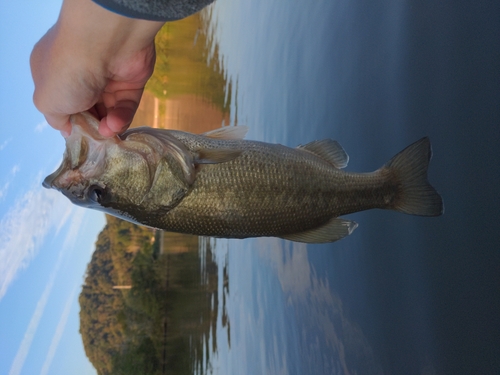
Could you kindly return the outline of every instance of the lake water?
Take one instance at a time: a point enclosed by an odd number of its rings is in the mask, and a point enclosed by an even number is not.
[[[292,146],[327,137],[338,140],[350,156],[349,171],[374,171],[406,146],[424,136],[430,136],[434,152],[428,178],[445,199],[445,214],[437,218],[422,218],[378,210],[349,215],[360,225],[350,237],[328,245],[306,245],[270,238],[241,240],[199,239],[199,261],[202,269],[192,268],[197,275],[210,263],[218,284],[210,293],[213,325],[203,333],[203,349],[198,354],[192,373],[241,374],[495,374],[500,372],[500,234],[500,205],[496,188],[500,185],[500,160],[497,147],[500,140],[500,4],[495,2],[364,2],[342,1],[284,2],[275,1],[219,0],[202,14],[202,26],[192,39],[193,48],[208,46],[207,59],[224,75],[225,101],[200,95],[196,106],[185,97],[174,105],[168,92],[156,96],[141,116],[176,108],[177,117],[166,124],[193,123],[210,122],[212,128],[224,123],[247,125],[250,130],[246,138]],[[151,125],[155,120],[137,117]]]
[[[225,72],[237,89],[233,91],[233,118],[251,127],[249,138],[291,145],[328,137],[338,140],[350,155],[350,170],[373,171],[406,145],[428,134],[435,150],[428,177],[444,197],[446,212],[441,218],[416,218],[390,212],[369,212],[351,215],[361,226],[347,239],[327,246],[306,246],[271,240],[228,241],[229,274],[241,277],[241,294],[234,298],[234,312],[239,319],[234,341],[241,344],[229,351],[229,362],[243,373],[385,373],[393,374],[472,373],[495,373],[500,370],[499,291],[500,268],[499,201],[494,192],[500,181],[498,146],[500,139],[500,60],[499,5],[492,2],[440,2],[355,2],[337,1],[301,2],[217,1],[209,16]]]

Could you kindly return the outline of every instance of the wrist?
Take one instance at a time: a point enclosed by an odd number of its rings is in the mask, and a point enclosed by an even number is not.
[[[86,61],[95,66],[96,58],[102,63],[102,70],[112,70],[116,61],[126,60],[138,52],[153,45],[155,36],[164,23],[130,18],[116,14],[105,9],[89,0],[64,0],[60,15],[55,27],[56,37],[66,52],[82,60],[80,64]]]

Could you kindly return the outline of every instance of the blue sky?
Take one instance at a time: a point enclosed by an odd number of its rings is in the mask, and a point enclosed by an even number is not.
[[[60,134],[49,127],[32,103],[33,85],[29,68],[29,55],[34,44],[56,20],[62,2],[51,0],[40,2],[21,0],[13,2],[0,2],[0,112],[2,121],[0,127],[0,322],[0,375],[37,374],[96,374],[85,356],[79,333],[78,297],[97,234],[104,225],[104,217],[101,213],[84,210],[72,205],[59,193],[41,188],[41,181],[59,165],[64,149],[64,141]]]

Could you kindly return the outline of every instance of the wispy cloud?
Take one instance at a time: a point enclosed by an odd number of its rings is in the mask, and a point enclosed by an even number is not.
[[[19,171],[20,170],[20,166],[18,165],[14,165],[11,170],[11,175],[15,176]]]
[[[44,129],[48,127],[49,125],[46,120],[41,121],[43,122],[38,123],[35,127],[34,131],[37,133],[41,133]]]
[[[72,246],[75,237],[75,226],[80,226],[84,214],[84,210],[78,210],[74,216],[75,219],[68,231],[63,244],[59,253],[58,258],[43,292],[37,304],[25,334],[10,369],[9,375],[19,375],[21,372],[30,349],[42,316],[44,312],[62,263],[64,256]],[[67,319],[67,314],[66,310],[70,309],[67,302],[61,318],[56,330],[56,333],[49,349],[49,354],[47,360],[52,354],[52,358],[44,364],[42,371],[47,367],[47,372],[54,355],[51,352],[56,349],[60,339],[56,337],[62,335]],[[49,219],[45,219],[49,224],[45,224],[46,231],[57,224],[55,223],[50,224],[50,220],[50,216]],[[70,300],[73,299],[76,287],[71,294]],[[6,282],[6,289],[12,280]],[[29,262],[30,259],[25,259],[25,262]],[[36,201],[36,199],[30,199],[29,201]],[[42,239],[46,234],[41,235]],[[18,265],[18,269],[23,266]],[[28,254],[25,258],[29,258]]]
[[[11,170],[11,172],[7,177],[7,181],[0,188],[0,202],[4,199],[7,194],[9,188],[15,176],[19,171],[20,169],[19,165],[14,165]]]
[[[9,371],[9,375],[18,375],[20,374],[30,348],[41,318],[45,309],[47,302],[54,284],[55,274],[53,274],[50,279],[44,290],[40,299],[37,304],[35,311],[31,319],[20,346]]]
[[[79,207],[70,205],[68,210],[66,210],[65,215],[69,215],[63,218],[63,220],[68,220],[68,216],[71,215],[71,220],[70,225],[63,243],[63,249],[70,249],[74,247],[76,239],[77,239],[78,233],[81,229],[84,217],[87,212],[84,208]],[[58,231],[60,228],[58,226]]]
[[[13,138],[11,137],[7,139],[1,143],[0,144],[0,151],[1,151],[11,142]]]
[[[0,188],[0,201],[3,200],[6,195],[11,182],[9,181],[8,181],[1,187]]]
[[[48,374],[49,369],[51,365],[56,352],[65,329],[74,299],[78,287],[75,287],[68,298],[60,318],[54,335],[50,344],[47,356],[45,360],[40,374],[44,375]]]
[[[68,210],[70,203],[56,192],[38,187],[29,191],[17,201],[0,221],[0,300],[2,299],[11,283],[15,278],[19,271],[25,268],[36,254],[49,230],[60,225],[62,213]],[[63,215],[64,220],[68,219],[70,215]]]

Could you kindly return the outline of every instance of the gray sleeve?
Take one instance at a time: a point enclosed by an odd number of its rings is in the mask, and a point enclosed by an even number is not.
[[[173,21],[184,18],[197,12],[215,0],[92,0],[106,9],[118,14],[129,17],[154,21]]]

